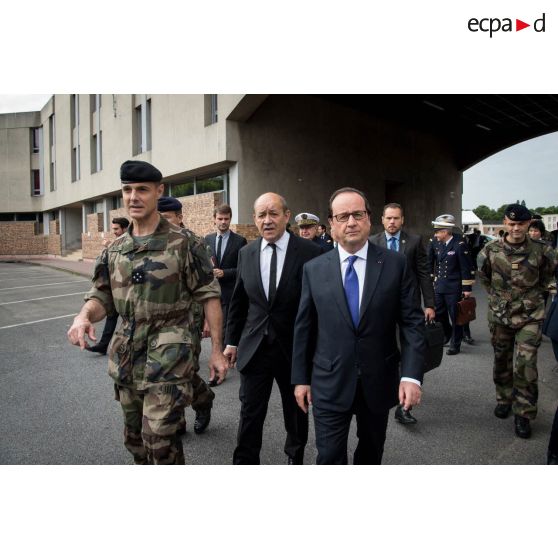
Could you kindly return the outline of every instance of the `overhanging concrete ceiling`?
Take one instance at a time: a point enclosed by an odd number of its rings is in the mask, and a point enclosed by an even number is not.
[[[322,99],[405,125],[411,128],[429,132],[443,137],[449,142],[453,149],[456,165],[459,170],[465,170],[487,157],[515,144],[549,133],[558,131],[558,94],[536,95],[478,95],[464,94],[462,95],[316,95]]]

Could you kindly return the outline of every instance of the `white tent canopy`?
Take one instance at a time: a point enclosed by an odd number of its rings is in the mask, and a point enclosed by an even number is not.
[[[471,210],[462,210],[462,226],[468,225],[469,229],[476,228],[482,230],[483,223],[481,219]]]

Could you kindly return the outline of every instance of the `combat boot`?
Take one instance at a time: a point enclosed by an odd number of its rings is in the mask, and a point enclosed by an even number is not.
[[[194,431],[196,434],[200,434],[204,432],[210,422],[211,416],[211,408],[204,410],[196,411],[194,426]]]
[[[531,429],[530,422],[528,418],[517,415],[515,415],[515,432],[517,436],[526,439],[531,436]]]
[[[504,419],[508,417],[511,411],[511,405],[509,404],[498,403],[495,408],[494,411],[495,416],[499,418]]]

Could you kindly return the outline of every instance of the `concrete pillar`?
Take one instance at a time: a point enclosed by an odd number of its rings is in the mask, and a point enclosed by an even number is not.
[[[232,223],[238,223],[238,215],[239,217],[238,208],[238,163],[236,163],[230,167],[228,175],[228,198],[227,202],[230,206],[232,210]]]

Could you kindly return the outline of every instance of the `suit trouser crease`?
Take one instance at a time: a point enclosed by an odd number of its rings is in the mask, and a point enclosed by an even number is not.
[[[241,381],[239,395],[241,406],[236,448],[233,457],[233,464],[259,464],[264,424],[274,379],[276,381],[281,395],[284,424],[287,433],[284,450],[287,455],[296,460],[302,460],[308,437],[308,417],[298,406],[294,397],[294,388],[291,383],[290,376],[291,366],[277,343],[269,344],[264,339],[250,362],[243,370],[240,375]]]
[[[435,293],[435,308],[436,320],[442,323],[444,331],[445,338],[450,340],[450,348],[460,349],[463,336],[463,327],[456,324],[457,304],[461,298],[461,293],[457,294],[445,294]]]
[[[356,414],[358,443],[353,456],[353,464],[358,465],[370,465],[381,464],[386,436],[389,409],[378,413],[371,412],[365,400],[361,383],[359,379],[357,386],[354,401],[350,410],[346,412],[338,412],[317,408],[314,404],[313,409],[317,450],[318,448],[317,464],[335,464],[340,465],[348,463],[347,452],[347,443],[352,416]]]

